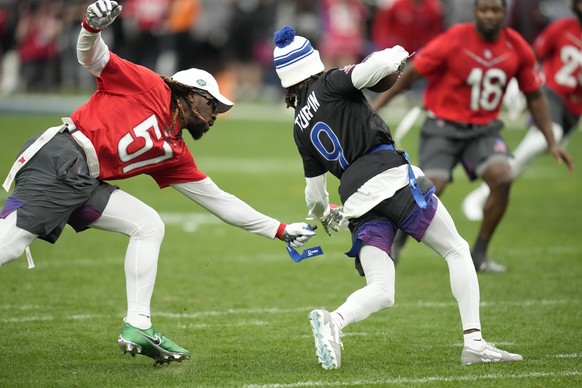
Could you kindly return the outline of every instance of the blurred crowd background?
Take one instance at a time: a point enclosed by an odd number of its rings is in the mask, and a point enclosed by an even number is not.
[[[224,93],[238,101],[269,100],[279,96],[282,92],[272,61],[273,33],[284,24],[294,27],[299,35],[307,37],[319,50],[327,68],[358,62],[372,51],[399,44],[411,52],[419,50],[426,42],[453,24],[473,20],[474,0],[117,0],[125,8],[118,20],[102,33],[110,49],[123,57],[168,76],[179,70],[194,67],[203,68],[216,76]],[[0,95],[10,95],[20,93],[76,93],[93,92],[96,81],[77,63],[75,49],[81,21],[91,0],[0,0]],[[550,21],[571,15],[568,0],[508,0],[508,25],[517,29],[530,43]]]

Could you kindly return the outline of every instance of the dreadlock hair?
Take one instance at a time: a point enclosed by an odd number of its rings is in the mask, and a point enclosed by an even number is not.
[[[312,81],[314,81],[318,79],[322,73],[311,76],[307,79],[297,84],[291,86],[286,89],[285,98],[286,108],[292,107],[295,110],[298,98],[298,97],[302,90],[307,89]]]
[[[193,109],[192,102],[189,97],[192,92],[193,88],[189,86],[174,80],[166,76],[161,75],[161,77],[171,91],[171,102],[170,107],[171,117],[170,128],[167,129],[171,136],[175,135],[174,130],[177,118],[179,114],[185,115],[184,107],[182,105],[182,100],[187,104],[187,108],[196,114],[202,121],[206,121],[194,107]]]

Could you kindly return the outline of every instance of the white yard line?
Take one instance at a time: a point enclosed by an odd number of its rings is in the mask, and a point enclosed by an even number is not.
[[[491,374],[475,376],[433,376],[421,378],[411,378],[403,377],[389,378],[381,380],[367,380],[363,379],[357,380],[328,382],[324,381],[309,381],[284,384],[274,383],[245,385],[246,388],[278,388],[305,387],[342,386],[359,386],[376,385],[380,386],[385,385],[420,384],[446,382],[480,382],[490,380],[516,380],[547,377],[565,377],[582,376],[582,371],[569,371],[555,372],[551,371],[545,372],[537,372],[517,374]]]
[[[186,313],[167,312],[161,311],[152,313],[155,316],[186,320],[217,317],[222,316],[271,314],[273,315],[305,313],[305,315],[318,306],[301,306],[303,307],[285,308],[247,308],[231,309],[209,310]],[[497,301],[493,303],[486,303],[482,302],[480,306],[494,306],[498,307],[511,306],[523,307],[534,306],[546,306],[580,304],[580,300],[575,299],[569,300],[528,300],[519,302],[509,301]],[[400,308],[416,308],[420,307],[443,308],[449,308],[457,305],[453,302],[442,302],[420,301],[421,302],[404,303],[396,304],[395,307]],[[25,317],[0,318],[0,322],[23,322],[39,320],[50,320],[57,319],[49,315],[34,317],[29,316]],[[17,306],[5,303],[0,305],[0,311],[26,311],[40,307],[31,305]],[[64,317],[59,317],[58,319],[67,319],[76,320],[104,318],[105,315],[81,314],[77,314]],[[352,334],[355,335],[363,335],[361,334]]]

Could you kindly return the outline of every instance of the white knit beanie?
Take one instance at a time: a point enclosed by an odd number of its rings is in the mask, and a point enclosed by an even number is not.
[[[324,66],[320,58],[318,51],[313,49],[312,45],[306,38],[295,35],[295,30],[287,25],[274,33],[274,42],[276,46],[274,50],[274,62],[276,69],[278,75],[284,88],[290,87],[307,79],[311,76],[320,73],[324,71]]]

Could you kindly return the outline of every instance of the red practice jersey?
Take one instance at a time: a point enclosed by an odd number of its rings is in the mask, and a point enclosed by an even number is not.
[[[521,90],[525,93],[538,89],[543,83],[532,48],[516,31],[509,28],[503,28],[498,41],[488,42],[479,36],[473,23],[463,23],[454,26],[427,44],[413,60],[414,67],[422,75],[426,77],[428,81],[424,96],[425,107],[439,118],[458,122],[474,124],[485,124],[497,118],[508,82],[513,76],[517,79]]]
[[[77,128],[90,139],[96,150],[100,166],[100,179],[105,180],[123,179],[140,174],[147,174],[153,177],[161,188],[174,183],[183,183],[202,180],[207,176],[198,169],[188,148],[181,136],[170,136],[170,90],[158,74],[146,68],[123,59],[111,52],[110,59],[97,80],[98,88],[89,101],[73,113],[71,117]]]
[[[578,20],[574,18],[558,19],[548,26],[534,41],[534,47],[543,66],[547,86],[562,97],[568,110],[578,115],[582,115],[582,28]]]

